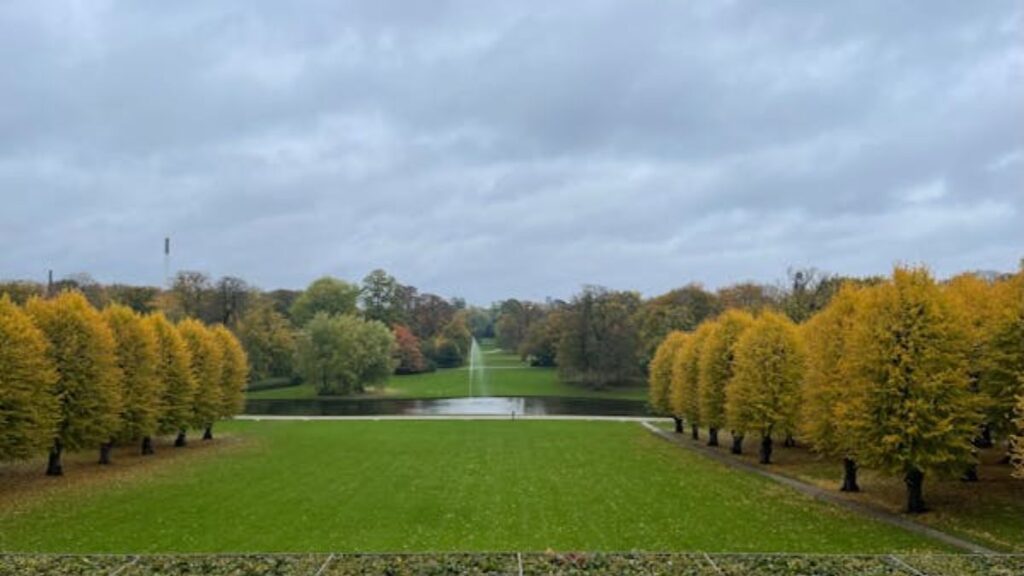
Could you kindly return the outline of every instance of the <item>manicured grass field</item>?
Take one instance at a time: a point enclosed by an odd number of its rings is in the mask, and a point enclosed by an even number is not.
[[[0,551],[157,552],[619,550],[850,552],[864,553],[943,549],[933,541],[806,498],[767,480],[737,472],[660,440],[632,422],[452,421],[368,421],[236,422],[221,426],[223,448],[190,448],[197,456],[174,456],[169,465],[149,464],[151,472],[75,490],[73,475],[60,480],[39,478],[40,482],[63,482],[73,486],[20,495],[15,506],[0,497]]]
[[[559,380],[555,369],[529,367],[516,356],[493,349],[487,349],[483,355],[485,369],[485,384],[474,389],[471,394],[479,396],[552,396],[646,400],[647,392],[645,387],[614,388],[603,390],[596,390],[564,383]],[[466,367],[454,369],[445,369],[423,374],[392,376],[383,389],[372,391],[364,397],[427,398],[459,397],[470,395],[468,383],[469,373]],[[302,385],[250,392],[246,397],[254,399],[288,399],[317,397],[316,390],[310,385]]]

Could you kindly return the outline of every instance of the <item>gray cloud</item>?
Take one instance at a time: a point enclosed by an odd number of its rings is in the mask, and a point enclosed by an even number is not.
[[[409,284],[482,303],[501,297],[566,296],[585,282],[655,293],[694,280],[716,285],[746,279],[774,281],[792,264],[854,274],[881,273],[896,261],[925,262],[942,274],[973,268],[1012,269],[1024,251],[1024,10],[1013,1],[803,4],[736,2],[441,2],[289,3],[240,1],[232,3],[10,2],[0,6],[0,175],[0,278],[87,271],[103,281],[160,283],[162,236],[174,237],[174,267],[241,275],[266,288],[299,286],[328,272],[356,280],[372,268],[384,267]]]

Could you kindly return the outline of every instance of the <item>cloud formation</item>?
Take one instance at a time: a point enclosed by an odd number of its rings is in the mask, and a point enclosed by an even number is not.
[[[162,237],[173,236],[173,268],[242,276],[265,288],[298,287],[325,273],[355,280],[381,266],[409,284],[482,303],[504,297],[566,297],[585,282],[657,293],[693,280],[714,286],[746,279],[774,281],[790,266],[812,266],[847,274],[883,273],[896,261],[929,263],[940,275],[966,269],[1013,269],[1024,250],[1024,9],[1014,1],[849,2],[807,5],[729,1],[687,3],[590,1],[490,3],[472,2],[238,2],[7,2],[0,9],[0,191],[0,277],[42,277],[50,267],[59,275],[88,271],[100,280],[157,284],[163,280]]]

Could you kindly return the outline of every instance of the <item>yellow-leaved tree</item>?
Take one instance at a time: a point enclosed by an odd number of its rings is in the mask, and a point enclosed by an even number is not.
[[[162,434],[178,433],[177,445],[184,445],[185,432],[192,421],[193,402],[197,386],[191,371],[191,360],[188,348],[175,326],[169,322],[163,314],[159,312],[149,315],[146,319],[157,339],[159,354],[156,370],[162,392],[161,403],[161,411],[158,423],[158,432]]]
[[[813,316],[801,326],[807,358],[802,390],[802,402],[799,423],[800,437],[809,444],[812,450],[827,457],[841,458],[845,467],[841,491],[856,492],[860,490],[857,480],[858,467],[853,439],[846,426],[851,408],[851,383],[842,376],[841,367],[847,352],[847,341],[855,323],[861,289],[850,283],[844,285],[823,310]]]
[[[242,410],[244,403],[244,393],[249,374],[249,363],[242,345],[232,332],[222,325],[218,325],[212,328],[214,337],[221,350],[222,366],[220,386],[221,390],[221,402],[218,414],[219,418],[230,418]]]
[[[669,402],[675,412],[683,417],[690,425],[691,435],[694,440],[699,439],[699,429],[702,424],[701,417],[699,387],[699,368],[701,353],[705,341],[710,329],[710,323],[704,321],[684,341],[680,349],[675,356],[669,395]]]
[[[55,388],[60,407],[57,413],[57,430],[50,453],[46,475],[63,475],[62,455],[65,450],[78,450],[87,446],[99,444],[104,447],[101,452],[109,456],[109,444],[121,427],[123,377],[117,362],[114,337],[100,313],[93,308],[81,293],[68,291],[51,299],[33,298],[26,303],[26,309],[35,324],[47,338],[51,357],[58,376]]]
[[[220,416],[222,399],[221,385],[223,366],[223,352],[211,330],[199,321],[192,319],[185,319],[178,324],[178,329],[189,351],[192,376],[197,386],[193,401],[191,426],[204,430],[204,439],[212,439],[212,424]],[[184,433],[180,431],[178,443],[185,444]]]
[[[896,267],[890,281],[866,290],[857,320],[851,331],[843,363],[843,372],[852,389],[851,407],[845,424],[855,439],[857,456],[864,464],[903,478],[907,491],[907,512],[924,512],[923,481],[926,473],[960,474],[973,459],[972,439],[982,419],[969,389],[966,335],[957,315],[927,269]]]
[[[981,381],[981,387],[987,402],[986,420],[995,440],[1007,441],[1016,429],[1014,422],[1017,398],[1024,393],[1024,267],[1012,277],[997,287],[999,311],[992,325],[991,348],[991,358],[987,365],[987,370]]]
[[[954,310],[961,316],[959,322],[967,339],[967,367],[970,390],[979,408],[985,416],[974,441],[976,447],[987,448],[992,446],[992,427],[987,423],[998,419],[998,404],[990,395],[992,386],[988,385],[987,378],[993,375],[990,364],[993,360],[993,338],[1002,303],[1000,288],[977,274],[965,273],[954,277],[942,286],[943,291]],[[964,473],[963,481],[978,481],[977,462],[972,462]]]
[[[27,459],[41,453],[53,442],[59,409],[58,399],[54,392],[57,375],[49,353],[47,340],[26,314],[5,295],[0,295],[0,461]]]
[[[718,430],[725,425],[726,384],[733,377],[735,346],[742,334],[753,322],[753,317],[747,312],[731,308],[711,323],[701,350],[699,365],[699,389],[702,423],[709,428],[709,446],[718,446]],[[738,454],[741,450],[743,436],[741,431],[735,430],[733,436],[733,452]]]
[[[681,412],[674,409],[670,402],[670,391],[673,375],[673,370],[676,356],[688,337],[686,333],[679,331],[671,331],[662,341],[657,348],[649,368],[649,403],[656,414],[670,414],[675,422],[675,432],[682,433],[682,427]]]
[[[804,370],[804,352],[796,326],[786,317],[772,311],[765,311],[744,331],[736,344],[733,374],[726,387],[726,421],[732,430],[757,432],[761,437],[760,462],[768,465],[771,461],[773,433],[791,434],[795,430],[800,404],[800,388]]]
[[[153,453],[152,436],[157,433],[158,421],[161,411],[162,394],[161,383],[156,372],[159,361],[159,345],[152,325],[130,308],[116,304],[107,307],[102,313],[114,337],[118,365],[122,372],[124,400],[121,418],[122,426],[117,436],[122,441],[142,441],[141,452],[144,456]]]

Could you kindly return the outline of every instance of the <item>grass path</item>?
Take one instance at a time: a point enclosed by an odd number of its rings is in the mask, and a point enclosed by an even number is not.
[[[597,550],[876,553],[948,550],[942,543],[817,501],[756,475],[739,473],[705,457],[676,449],[634,423],[551,421],[386,421],[234,422],[221,427],[242,445],[223,458],[181,459],[173,472],[135,479],[101,489],[50,493],[11,512],[0,507],[0,550],[54,552],[217,552]]]

